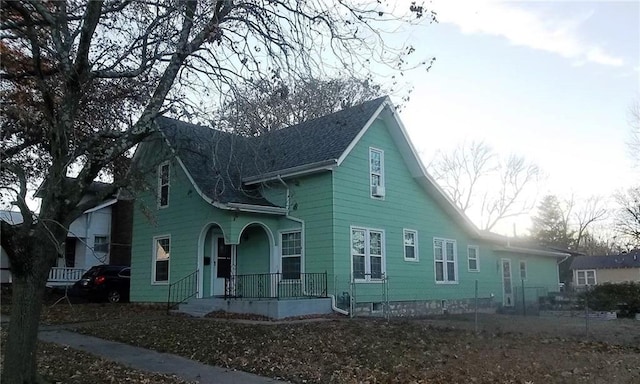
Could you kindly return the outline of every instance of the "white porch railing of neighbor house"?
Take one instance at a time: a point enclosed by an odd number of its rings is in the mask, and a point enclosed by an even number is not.
[[[81,268],[61,267],[54,267],[50,269],[47,285],[51,287],[58,286],[62,286],[73,285],[76,281],[80,280],[82,276],[85,271]]]

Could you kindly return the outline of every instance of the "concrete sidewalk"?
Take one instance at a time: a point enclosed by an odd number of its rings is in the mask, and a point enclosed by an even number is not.
[[[208,365],[175,355],[157,352],[142,348],[85,335],[56,327],[45,327],[39,331],[39,340],[64,345],[96,355],[122,364],[135,369],[151,372],[175,375],[180,378],[189,381],[211,384],[253,384],[284,383],[277,380],[263,377],[240,371],[236,371]]]

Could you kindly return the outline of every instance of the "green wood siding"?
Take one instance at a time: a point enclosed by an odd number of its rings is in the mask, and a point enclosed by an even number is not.
[[[277,246],[279,241],[278,230],[282,229],[300,228],[301,224],[281,216],[223,210],[210,205],[199,195],[177,161],[171,160],[170,165],[169,207],[158,209],[156,201],[156,191],[157,181],[155,172],[149,172],[149,191],[138,194],[135,204],[133,226],[131,300],[137,302],[162,302],[168,299],[168,284],[152,284],[153,240],[154,236],[167,235],[171,236],[171,245],[169,267],[169,282],[174,282],[198,269],[198,254],[201,242],[203,256],[212,256],[211,243],[211,235],[223,232],[226,244],[241,244],[237,252],[258,252],[267,258],[251,266],[252,273],[259,272],[266,273],[271,272],[269,256],[272,248],[269,238],[273,238],[273,245]],[[205,265],[203,271],[203,291],[205,296],[209,295],[210,267]],[[143,149],[138,159],[144,162],[149,153],[159,152],[155,146],[151,145]],[[249,233],[248,239],[258,239],[257,244],[243,243],[241,235]],[[262,231],[262,236],[252,236],[253,231]],[[274,255],[274,263],[279,262],[279,255]],[[246,261],[240,253],[239,261]]]
[[[243,233],[243,240],[237,247],[237,268],[236,273],[240,275],[247,274],[269,273],[270,269],[270,246],[268,237],[263,228],[256,226],[249,226]]]
[[[332,242],[333,232],[332,228],[333,216],[333,204],[332,179],[330,171],[313,175],[291,179],[286,181],[290,191],[290,215],[304,221],[305,229],[303,234],[304,254],[304,272],[310,272],[317,273],[326,271],[331,274],[333,267],[333,249]],[[280,229],[285,230],[290,228],[283,227]]]
[[[347,290],[351,272],[350,238],[352,226],[384,230],[385,238],[386,273],[388,277],[389,300],[442,300],[474,297],[477,279],[480,297],[495,296],[500,303],[502,298],[502,278],[499,261],[505,255],[498,255],[492,250],[493,246],[472,237],[444,210],[432,199],[411,175],[401,154],[383,122],[378,120],[369,129],[340,166],[333,172],[334,194],[334,265],[336,285],[329,289],[337,294]],[[435,237],[455,240],[457,253],[457,284],[437,284],[435,280],[434,263],[434,241]],[[369,147],[384,150],[384,173],[386,193],[384,199],[370,198],[369,165]],[[530,279],[537,284],[551,284],[554,278],[541,278],[537,275],[553,275],[555,270],[555,258],[527,257],[528,268]],[[403,229],[417,230],[418,236],[418,261],[404,261]],[[383,296],[381,284],[368,283],[356,285],[357,301],[380,301]],[[479,272],[469,272],[467,264],[467,245],[479,246]],[[512,275],[515,284],[519,258],[513,257],[512,262]]]

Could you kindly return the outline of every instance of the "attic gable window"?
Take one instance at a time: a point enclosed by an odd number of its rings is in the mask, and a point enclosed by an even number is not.
[[[158,204],[159,208],[167,207],[169,204],[169,198],[170,176],[170,167],[168,162],[161,164],[158,168]]]
[[[374,148],[370,148],[369,151],[370,177],[370,187],[371,197],[376,198],[384,198],[385,194],[384,171],[384,151]]]

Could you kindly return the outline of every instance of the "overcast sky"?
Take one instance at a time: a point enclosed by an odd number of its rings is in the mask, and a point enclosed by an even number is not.
[[[634,98],[640,97],[640,1],[558,2],[433,1],[432,8],[437,11],[439,23],[414,29],[411,38],[422,54],[436,56],[436,61],[431,70],[412,73],[407,79],[415,86],[410,100],[401,114],[401,118],[426,164],[439,150],[451,148],[463,140],[483,140],[502,153],[515,152],[538,164],[548,176],[540,192],[568,196],[609,195],[617,189],[640,183],[640,170],[633,168],[626,146],[629,136],[629,109]]]

